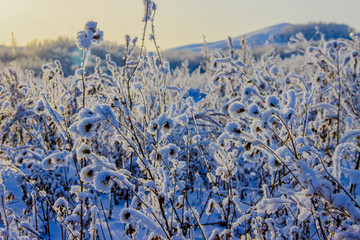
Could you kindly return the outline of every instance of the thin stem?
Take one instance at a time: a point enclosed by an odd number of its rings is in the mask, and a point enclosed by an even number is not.
[[[82,71],[83,69],[82,73],[81,77],[82,77],[83,95],[83,99],[82,104],[83,108],[85,108],[85,102],[86,94],[85,90],[86,92],[85,79],[85,62],[86,54],[87,54],[84,49],[82,52]]]
[[[105,219],[108,230],[111,240],[113,240],[113,239],[110,228],[106,214],[104,209],[103,204],[101,199],[99,199],[102,209],[103,214]]]
[[[45,239],[41,237],[39,233],[36,232],[31,229],[28,228],[24,226],[20,226],[30,232],[40,239]]]
[[[51,239],[50,228],[50,213],[49,208],[50,210],[51,206],[50,204],[52,204],[48,202],[50,201],[46,201],[46,219],[47,229],[48,239]]]
[[[153,13],[152,19],[151,21],[152,37],[155,47],[156,50],[158,55],[160,65],[162,69],[163,71],[164,69],[162,58],[160,53],[159,48],[156,41],[155,34],[155,28],[154,21],[156,10],[154,10]],[[164,112],[166,112],[166,91],[163,91],[163,96]],[[167,74],[163,73],[163,86],[165,89],[166,85],[166,75]]]
[[[104,231],[102,225],[102,220],[101,222],[100,218],[101,220],[100,215],[97,211],[97,213],[99,221],[100,229],[102,233],[103,237],[103,239],[106,239]]]
[[[82,73],[82,79],[83,93],[83,98],[82,105],[84,109],[86,105],[85,104],[86,92],[85,91],[86,89],[85,84],[84,73]]]
[[[285,127],[289,135],[294,151],[295,152],[293,152],[296,159],[299,159],[298,156],[295,144],[291,133],[287,125],[283,119],[277,114],[277,116],[283,124]]]
[[[8,230],[9,227],[9,224],[7,219],[7,215],[5,210],[4,197],[5,196],[1,196],[1,202],[4,216],[5,222],[5,224]]]
[[[84,236],[84,205],[83,199],[81,197],[80,201],[81,207],[80,219],[81,223],[81,227],[80,240],[82,240]],[[79,176],[80,186],[80,192],[82,193],[84,190],[84,184],[81,178],[81,176],[79,173],[78,178]],[[81,158],[80,161],[81,168],[82,170],[84,166],[83,158]]]
[[[351,195],[339,182],[336,178],[329,173],[321,157],[316,153],[315,153],[318,157],[325,171],[330,178],[333,179],[333,180],[345,193],[351,200],[354,203],[356,207],[360,209],[360,206],[359,205]]]
[[[285,145],[292,154],[296,157],[295,153],[288,145],[272,128],[269,128],[280,141]]]
[[[37,232],[38,231],[38,227],[37,212],[37,208],[36,199],[34,195],[33,197],[34,211],[35,224],[35,228]]]
[[[340,71],[338,50],[337,51],[337,72],[339,84],[338,97],[338,104],[337,121],[337,145],[339,145],[340,141],[340,121],[341,103],[341,80]]]
[[[129,100],[130,110],[132,109],[132,101],[131,97],[129,84],[131,79],[137,70],[140,64],[140,61],[144,47],[145,38],[147,26],[148,21],[149,20],[145,19],[145,23],[144,25],[142,37],[142,41],[140,51],[138,60],[136,65],[134,69],[127,79],[127,87]],[[145,13],[147,13],[150,7],[148,1],[147,3]]]
[[[193,209],[188,201],[188,200],[189,199],[185,198],[191,210],[192,214],[196,221],[201,231],[201,233],[203,237],[203,239],[207,240],[207,238],[204,232],[204,230],[201,223],[200,222],[200,218],[199,220],[195,213]]]

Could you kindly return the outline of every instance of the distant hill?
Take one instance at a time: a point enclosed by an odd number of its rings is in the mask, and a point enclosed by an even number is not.
[[[307,40],[312,39],[316,40],[320,39],[320,33],[324,34],[326,40],[333,39],[342,38],[349,39],[349,34],[354,31],[354,29],[345,24],[327,23],[320,23],[298,24],[281,23],[281,24],[274,25],[232,38],[234,48],[241,48],[240,42],[244,39],[248,45],[254,48],[264,45],[268,41],[271,36],[272,38],[272,43],[282,45],[287,44],[291,37],[295,36],[298,33],[302,32]],[[170,52],[173,51],[178,51],[187,50],[193,52],[201,52],[203,46],[202,42],[198,44],[194,44],[182,46],[166,50]],[[222,40],[215,42],[207,43],[207,47],[210,49],[223,49],[227,48],[228,40]]]
[[[282,23],[276,25],[264,28],[232,38],[232,42],[235,49],[241,49],[241,41],[245,40],[247,45],[251,47],[254,51],[255,57],[262,54],[265,43],[271,38],[271,43],[277,50],[281,57],[285,58],[293,54],[286,51],[287,45],[291,38],[295,36],[299,33],[302,33],[306,39],[315,41],[320,39],[323,33],[325,40],[342,38],[343,39],[350,39],[350,33],[356,31],[351,27],[345,24],[327,23],[319,23],[297,24]],[[187,61],[190,71],[194,70],[200,66],[205,64],[205,57],[202,55],[203,43],[196,44],[192,44],[178,47],[166,50],[163,54],[171,64],[171,68],[175,68],[181,66],[182,62]],[[228,49],[228,39],[219,41],[207,43],[207,48],[212,49]]]
[[[250,33],[239,36],[238,37],[232,38],[234,44],[234,48],[240,48],[240,41],[245,38],[250,46],[259,46],[264,44],[268,40],[270,36],[281,32],[281,30],[289,26],[293,25],[288,23],[283,23],[281,24],[280,24],[261,29]],[[186,50],[184,49],[194,52],[201,52],[201,51],[203,47],[203,43],[198,43],[200,44],[194,44],[182,46],[174,48],[167,50],[168,51],[177,51]],[[223,40],[219,41],[210,43],[207,43],[207,47],[210,49],[222,49],[227,47],[227,40]]]

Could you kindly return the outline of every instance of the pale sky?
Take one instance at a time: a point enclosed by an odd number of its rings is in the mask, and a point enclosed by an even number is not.
[[[205,34],[208,43],[224,39],[228,36],[235,37],[265,27],[286,22],[290,23],[329,22],[345,23],[360,31],[360,0],[228,0],[154,0],[158,7],[155,22],[156,39],[161,50],[193,43],[201,43]],[[82,30],[87,20],[94,20],[98,22],[98,27],[104,31],[104,38],[122,44],[126,35],[141,37],[143,26],[142,20],[144,7],[141,0],[0,0],[0,43],[10,45],[12,32],[14,32],[18,45],[23,46],[30,41],[36,39],[40,40],[57,38],[59,36],[66,36],[75,38],[78,31]],[[151,43],[146,43],[148,49],[152,49]]]

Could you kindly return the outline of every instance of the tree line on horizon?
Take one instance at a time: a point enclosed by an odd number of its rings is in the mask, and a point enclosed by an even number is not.
[[[18,47],[13,33],[12,43],[8,46],[6,45],[0,46],[0,67],[4,67],[16,63],[15,66],[24,69],[30,69],[34,70],[36,74],[40,74],[42,65],[50,61],[57,60],[61,62],[65,76],[71,75],[81,65],[81,52],[74,45],[74,39],[62,36],[55,39],[49,39],[40,41],[36,39],[30,42],[25,47]],[[345,24],[331,23],[321,23],[294,24],[283,28],[279,33],[272,36],[272,41],[277,50],[280,54],[282,58],[290,57],[292,53],[286,51],[287,46],[279,45],[279,43],[287,43],[298,33],[302,33],[307,40],[319,41],[322,33],[325,40],[336,39],[340,38],[345,39],[349,39],[351,33],[355,33],[355,29]],[[190,50],[185,49],[183,50],[165,50],[162,55],[170,64],[171,69],[175,69],[186,61],[191,72],[205,64],[206,59],[201,52],[193,52]],[[96,58],[105,59],[106,54],[111,54],[113,61],[119,66],[123,66],[124,51],[125,49],[124,45],[118,43],[113,41],[105,41],[103,45],[94,47],[90,58],[88,71],[92,73]],[[253,53],[260,56],[264,50],[262,46],[257,46]]]

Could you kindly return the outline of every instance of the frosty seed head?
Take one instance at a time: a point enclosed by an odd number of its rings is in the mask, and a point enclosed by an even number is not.
[[[84,108],[80,110],[79,115],[80,119],[86,118],[90,118],[96,116],[96,113],[93,111],[87,108]]]
[[[168,144],[168,145],[158,150],[158,152],[162,157],[164,159],[170,158],[171,159],[175,159],[178,155],[179,149],[176,145],[172,144]]]
[[[93,32],[95,32],[97,28],[97,22],[93,21],[88,21],[85,26],[85,30],[89,30]]]
[[[77,33],[76,45],[77,45],[79,49],[84,50],[89,50],[91,46],[91,42],[93,35],[94,34],[90,31],[81,31]]]
[[[80,136],[84,138],[89,138],[93,137],[96,126],[99,121],[99,117],[95,117],[91,118],[86,118],[81,121],[78,123],[77,124],[77,129],[79,133]]]
[[[153,135],[154,135],[156,134],[158,129],[159,129],[159,126],[157,122],[155,121],[151,121],[148,127],[148,132]]]
[[[251,149],[252,143],[251,142],[247,142],[244,147],[244,148],[246,151],[250,151]]]
[[[231,134],[232,135],[239,135],[241,132],[241,128],[239,124],[234,122],[231,122],[227,124],[225,128],[227,132]]]
[[[271,108],[276,108],[280,109],[279,103],[280,103],[279,99],[275,96],[273,95],[271,95],[267,97],[266,100],[267,105]]]
[[[78,77],[82,77],[83,74],[85,74],[85,70],[82,68],[80,68],[75,71],[75,75]]]
[[[130,235],[130,236],[136,232],[136,229],[131,225],[133,224],[127,224],[125,227],[125,229],[126,235]]]
[[[32,168],[35,163],[36,165],[35,161],[30,161],[26,163],[26,168],[31,169]]]
[[[50,157],[45,158],[42,162],[42,166],[44,170],[54,170],[56,168],[56,164],[54,160]]]
[[[131,207],[132,207],[137,210],[140,210],[142,205],[142,202],[138,199],[140,198],[133,198],[131,205]]]
[[[22,165],[24,162],[24,157],[20,156],[20,157],[16,159],[16,161],[18,165]]]
[[[95,175],[94,181],[94,185],[95,189],[101,192],[106,193],[110,193],[113,183],[112,179],[113,173],[112,175],[111,171],[104,170],[99,172]]]
[[[279,71],[278,67],[274,66],[270,69],[270,72],[275,75],[276,75],[280,72]]]
[[[253,94],[257,93],[255,89],[252,87],[246,87],[245,89],[244,87],[243,95],[244,93],[245,97],[249,97]]]
[[[353,51],[352,53],[352,57],[355,58],[359,56],[359,52],[357,51]]]
[[[35,113],[39,114],[39,115],[43,113],[44,113],[45,109],[44,103],[43,102],[41,98],[37,103],[35,109]]]
[[[82,149],[81,153],[86,154],[90,154],[91,152],[89,148],[85,148],[83,149]]]
[[[177,146],[173,144],[170,144],[168,145],[169,149],[169,157],[172,158],[176,158],[178,156],[179,148]]]
[[[97,45],[100,45],[103,41],[104,32],[100,30],[96,30],[92,39],[92,42]]]
[[[156,5],[153,1],[149,0],[143,0],[143,3],[145,8],[145,12],[144,16],[143,21],[146,22],[150,20],[151,22],[152,18],[153,11],[157,10],[156,9]]]
[[[87,154],[91,154],[91,149],[87,144],[83,143],[78,147],[77,152],[77,154],[78,158],[82,158],[86,157]]]
[[[163,124],[163,128],[167,129],[171,129],[169,128],[171,127],[169,121],[166,121],[164,125]]]
[[[81,187],[78,185],[72,185],[69,192],[71,192],[69,193],[75,195],[78,194],[80,191],[81,193]]]
[[[90,183],[93,181],[95,174],[95,170],[94,172],[93,166],[89,165],[91,166],[84,167],[81,171],[80,176],[81,178],[84,182],[89,184]]]
[[[56,165],[59,166],[66,166],[67,164],[67,162],[65,158],[59,157],[55,159]]]
[[[97,23],[93,21],[89,21],[85,26],[85,30],[78,32],[76,40],[76,45],[77,45],[79,49],[87,51],[90,50],[92,43],[99,45],[102,43],[104,34],[102,30],[97,29]]]
[[[55,152],[45,158],[42,162],[42,166],[44,170],[53,170],[58,166],[66,166],[67,164],[67,157],[69,156],[69,152],[65,151],[55,151]]]
[[[227,141],[229,138],[229,133],[225,132],[221,134],[217,139],[217,144],[220,146],[225,146],[226,139]]]
[[[209,240],[220,240],[221,238],[220,230],[218,229],[214,229],[211,234],[209,238]]]
[[[125,212],[124,215],[124,219],[128,220],[129,219],[131,215],[130,212]]]
[[[287,109],[284,113],[284,117],[285,121],[289,121],[294,118],[295,114],[295,113],[294,109]]]
[[[85,176],[91,179],[94,175],[94,173],[93,169],[88,169],[90,170],[86,171]]]
[[[239,119],[246,110],[246,106],[238,102],[233,102],[235,103],[230,104],[228,108],[228,111],[231,118],[235,119]]]
[[[89,133],[93,125],[92,123],[89,123],[85,125],[84,126],[85,133]]]
[[[162,192],[161,191],[158,195],[158,200],[160,205],[164,205],[165,204],[165,200],[166,198],[164,193]]]
[[[249,117],[254,118],[255,118],[261,115],[260,109],[259,109],[258,105],[254,103],[255,104],[252,104],[248,107],[247,112],[249,116]]]
[[[67,214],[68,204],[67,200],[62,197],[58,198],[54,204],[54,208],[56,212],[57,211],[61,216],[65,216]]]
[[[269,160],[269,165],[270,169],[272,169],[274,171],[279,170],[281,167],[282,166],[280,161],[275,157],[271,157]]]
[[[120,213],[120,220],[124,223],[130,223],[131,221],[130,222],[132,215],[130,209],[124,208]]]
[[[170,149],[169,154],[170,157],[173,157],[176,153],[177,152],[173,150],[175,149]]]
[[[172,119],[168,118],[161,120],[162,123],[161,128],[161,132],[165,135],[170,135],[174,126],[174,121]]]

